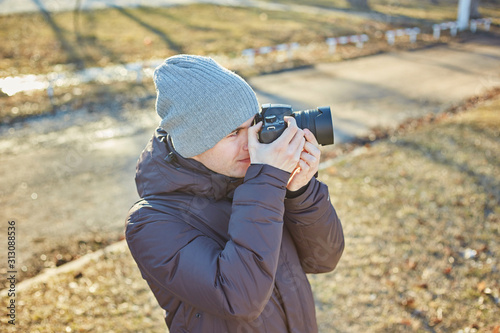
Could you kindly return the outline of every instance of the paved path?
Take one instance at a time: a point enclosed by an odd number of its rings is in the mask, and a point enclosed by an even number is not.
[[[307,6],[291,5],[252,0],[81,0],[80,5],[81,9],[88,10],[112,7],[136,7],[141,6],[158,7],[162,7],[182,5],[187,5],[195,3],[205,3],[229,6],[258,7],[273,10],[298,10],[316,13],[325,12],[325,9],[321,9]],[[76,1],[58,0],[0,0],[0,14],[27,12],[31,12],[45,10],[50,12],[65,11],[71,11],[75,9]]]
[[[371,13],[332,8],[320,8],[312,6],[276,3],[256,0],[82,0],[79,2],[81,10],[89,10],[113,7],[136,7],[140,6],[157,7],[163,7],[194,4],[199,3],[213,4],[226,6],[247,7],[253,7],[267,10],[284,11],[292,11],[322,15],[336,13],[342,13],[342,15],[350,15],[384,21],[398,22],[398,18],[379,13]],[[70,11],[74,10],[76,1],[58,0],[0,0],[0,15],[15,13],[45,11],[49,12]],[[405,17],[404,19],[407,23],[412,19]],[[413,20],[417,22],[420,20]]]
[[[183,5],[202,2],[224,4],[229,3],[233,4],[240,1],[236,0],[214,0],[202,1],[194,0],[80,0],[80,8],[85,10],[99,9],[118,6],[123,7],[150,6],[155,7]],[[55,12],[62,11],[71,11],[75,9],[75,5],[78,1],[56,0],[0,0],[0,14],[43,11]]]
[[[0,191],[0,235],[6,235],[7,220],[14,219],[18,222],[18,260],[21,264],[33,256],[39,257],[52,249],[102,234],[118,236],[123,233],[124,219],[129,208],[137,199],[134,182],[135,161],[152,133],[157,120],[153,110],[155,101],[150,100],[145,106],[135,105],[104,114],[87,114],[84,110],[36,121],[30,121],[13,128],[0,128],[0,177],[2,184]],[[311,108],[330,104],[334,113],[336,141],[341,142],[368,132],[370,127],[378,125],[393,126],[408,117],[443,111],[447,107],[475,94],[500,85],[500,44],[498,40],[477,38],[474,42],[439,46],[419,51],[390,53],[335,64],[323,64],[310,68],[257,77],[249,81],[257,91],[261,103],[276,102],[292,104],[295,109]],[[0,255],[0,262],[5,262],[5,250]]]

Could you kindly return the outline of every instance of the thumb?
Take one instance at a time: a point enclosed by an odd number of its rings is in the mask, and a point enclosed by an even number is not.
[[[263,124],[261,120],[260,122],[255,125],[249,127],[248,132],[248,144],[250,145],[254,145],[258,143],[258,133],[260,130]]]

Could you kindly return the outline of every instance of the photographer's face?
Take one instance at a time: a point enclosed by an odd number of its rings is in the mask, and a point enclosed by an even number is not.
[[[253,116],[227,136],[218,142],[215,146],[199,155],[195,156],[192,158],[200,162],[212,171],[228,176],[237,178],[241,178],[245,176],[247,170],[250,165],[250,156],[248,150],[248,129],[252,124],[254,117]]]

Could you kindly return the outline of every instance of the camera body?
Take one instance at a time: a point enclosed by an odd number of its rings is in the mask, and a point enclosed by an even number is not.
[[[276,139],[283,133],[287,126],[286,122],[284,120],[284,116],[293,116],[293,112],[290,105],[280,104],[263,104],[262,108],[260,113],[256,115],[254,122],[257,123],[262,120],[263,125],[259,134],[259,141],[262,143],[268,143],[272,142]]]
[[[257,114],[254,120],[254,124],[262,121],[263,125],[259,134],[259,141],[262,143],[270,143],[277,139],[282,134],[286,128],[287,124],[284,119],[285,116],[291,116],[295,118],[298,127],[302,129],[308,128],[314,135],[320,145],[328,145],[334,143],[333,123],[330,108],[327,106],[318,108],[313,110],[293,111],[291,105],[281,104],[263,104],[261,112]]]

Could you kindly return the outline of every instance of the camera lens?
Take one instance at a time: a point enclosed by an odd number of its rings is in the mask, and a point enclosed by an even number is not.
[[[293,112],[298,127],[302,129],[308,128],[315,136],[319,144],[324,145],[334,144],[333,120],[331,114],[330,107],[326,106],[313,110],[309,110],[297,111]]]

